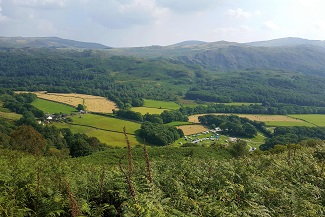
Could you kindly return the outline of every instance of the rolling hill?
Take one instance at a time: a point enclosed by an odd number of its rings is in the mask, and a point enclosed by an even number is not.
[[[267,47],[286,46],[286,47],[291,46],[310,45],[316,46],[325,47],[325,41],[321,40],[310,40],[299,38],[291,37],[287,37],[289,38],[284,38],[276,39],[265,41],[260,41],[248,43],[245,44],[252,46]]]
[[[110,47],[97,43],[86,42],[82,42],[73,40],[64,39],[56,37],[0,37],[0,47],[13,48],[23,48],[25,47],[40,48],[44,47],[49,48],[60,48],[81,49],[109,49]]]
[[[129,48],[112,49],[106,52],[112,55],[128,55],[149,58],[162,58],[173,59],[189,65],[198,65],[207,69],[221,71],[237,71],[249,69],[270,69],[300,72],[306,74],[325,76],[325,41],[308,40],[297,38],[285,38],[268,41],[247,43],[239,43],[223,41],[213,42],[187,41],[168,46],[156,46]]]
[[[0,49],[0,87],[8,88],[16,90],[45,90],[53,92],[75,92],[106,96],[117,103],[119,107],[131,104],[133,98],[141,98],[176,101],[180,96],[189,99],[216,102],[261,102],[270,100],[275,102],[302,105],[324,106],[325,86],[325,47],[307,44],[316,42],[306,40],[290,38],[263,43],[271,43],[269,47],[223,41],[215,42],[188,41],[168,46],[155,46],[131,48],[118,48],[95,50],[71,49],[58,49],[54,47],[38,48],[6,48]],[[284,44],[288,46],[272,46],[276,44]]]

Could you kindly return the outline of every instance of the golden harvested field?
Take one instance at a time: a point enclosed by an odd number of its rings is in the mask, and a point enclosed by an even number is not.
[[[196,114],[198,115],[193,115],[188,117],[189,120],[187,121],[194,123],[199,123],[198,118],[200,116],[208,115],[210,114]],[[227,114],[219,113],[211,113],[210,115],[225,115]]]
[[[304,122],[304,121],[293,118],[287,116],[281,115],[264,115],[238,114],[234,114],[237,115],[240,117],[245,117],[251,120],[259,121],[264,122]],[[189,116],[189,122],[198,123],[199,123],[198,118],[200,116],[207,115],[209,114],[197,114],[199,115],[195,115]],[[216,113],[212,113],[212,115],[228,115],[230,114]]]
[[[113,113],[112,112],[113,109],[117,110],[118,109],[115,103],[103,97],[90,95],[82,94],[73,94],[55,93],[37,92],[33,92],[39,98],[62,103],[76,107],[79,104],[84,104],[89,112],[109,113]]]
[[[251,120],[254,120],[264,122],[272,121],[277,122],[304,122],[301,120],[295,119],[287,116],[281,115],[248,115],[244,114],[242,115],[237,115],[240,117],[245,117]]]
[[[176,127],[183,130],[185,136],[186,135],[196,134],[198,133],[209,130],[208,128],[202,125],[186,125],[182,126]]]

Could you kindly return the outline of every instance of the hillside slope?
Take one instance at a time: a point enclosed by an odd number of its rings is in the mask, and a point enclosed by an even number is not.
[[[110,48],[110,47],[97,43],[86,42],[82,42],[73,40],[64,39],[56,37],[0,37],[0,47],[13,48],[19,48],[28,47],[39,48],[43,47],[62,48],[83,49],[106,49]]]
[[[127,55],[151,58],[163,58],[174,59],[186,64],[197,65],[208,69],[220,71],[235,71],[249,69],[270,69],[292,71],[300,72],[306,74],[325,76],[325,41],[315,41],[303,39],[290,38],[262,42],[246,43],[248,44],[222,41],[205,43],[206,42],[183,42],[168,46],[155,46],[131,48],[122,48],[109,50],[108,53],[112,55]]]

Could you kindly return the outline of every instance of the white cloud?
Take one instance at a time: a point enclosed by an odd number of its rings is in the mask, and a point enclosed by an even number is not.
[[[262,27],[265,29],[272,30],[278,30],[279,28],[278,24],[277,26],[273,21],[268,21],[264,22]]]
[[[175,12],[182,13],[198,12],[206,10],[208,10],[221,3],[225,1],[226,0],[156,0],[158,6],[166,7]]]
[[[136,11],[141,11],[150,15],[155,18],[159,18],[164,16],[168,14],[169,13],[169,9],[168,8],[158,7],[155,2],[154,0],[135,0],[129,3],[120,5],[119,8],[119,12],[121,12],[123,14],[133,13]]]
[[[256,10],[254,13],[254,15],[259,16],[263,15],[261,14],[263,13],[259,10]]]
[[[252,16],[252,13],[251,13],[240,8],[238,8],[234,10],[232,9],[231,9],[227,11],[227,15],[231,16],[229,17],[238,18],[248,18]]]
[[[322,21],[315,21],[312,25],[312,27],[316,30],[324,31],[325,29],[325,23]]]
[[[237,33],[235,34],[241,33],[245,33],[252,32],[254,29],[246,25],[242,25],[236,28],[234,27],[232,27],[216,28],[212,31],[215,33],[228,34],[232,34]]]
[[[13,4],[16,6],[22,7],[39,8],[48,9],[52,9],[63,8],[66,4],[66,0],[13,0]]]
[[[114,29],[127,28],[140,25],[149,25],[158,22],[163,19],[169,15],[169,10],[156,4],[155,0],[131,0],[127,1],[101,0],[94,0],[92,1],[84,1],[84,7],[86,11],[86,16],[89,16],[93,22],[100,24],[105,27],[110,29]]]
[[[0,22],[4,21],[8,18],[6,16],[2,15],[2,10],[3,10],[1,5],[2,1],[3,0],[0,0]]]
[[[246,25],[241,25],[240,28],[241,31],[244,32],[252,32],[254,29]]]
[[[46,32],[46,34],[50,35],[54,35],[58,33],[58,31],[53,23],[47,20],[40,20],[38,23],[37,27],[40,31],[45,32]]]

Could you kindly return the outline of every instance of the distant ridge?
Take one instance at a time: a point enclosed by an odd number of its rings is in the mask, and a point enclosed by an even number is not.
[[[62,48],[83,49],[107,49],[112,48],[98,43],[86,42],[82,42],[73,40],[58,38],[60,37],[0,37],[0,47],[13,48],[20,48],[27,47],[40,48],[44,47],[53,48]]]
[[[310,40],[301,38],[293,37],[289,37],[285,38],[275,39],[272,40],[262,41],[246,43],[248,45],[252,46],[269,47],[288,46],[292,46],[309,45],[316,46],[325,47],[325,41],[319,40]]]
[[[197,45],[206,44],[207,42],[195,40],[188,40],[190,41],[186,41],[180,42],[169,46],[179,47],[180,46],[190,46]]]

